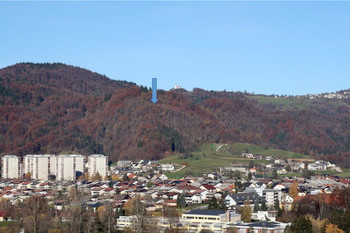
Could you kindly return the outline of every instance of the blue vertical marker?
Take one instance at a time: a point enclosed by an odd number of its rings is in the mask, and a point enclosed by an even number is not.
[[[156,103],[158,101],[157,96],[157,78],[152,78],[152,97],[151,101],[154,103]]]

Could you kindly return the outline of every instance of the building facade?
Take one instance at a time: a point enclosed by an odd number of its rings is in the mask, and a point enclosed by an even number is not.
[[[88,171],[90,176],[94,176],[97,172],[102,178],[102,179],[107,175],[108,169],[108,156],[107,156],[100,154],[93,154],[88,157]]]
[[[7,179],[16,179],[21,178],[20,165],[20,159],[18,156],[14,155],[6,155],[2,157],[2,178]]]
[[[55,160],[54,159],[55,155],[47,154],[43,154],[45,155],[26,155],[24,158],[24,172],[25,174],[30,173],[31,175],[31,179],[35,179],[48,180],[48,176],[51,174],[55,175],[55,170],[53,166],[51,169],[51,162]]]
[[[84,173],[85,158],[86,157],[79,154],[71,154],[69,155],[60,155],[55,158],[55,163],[56,164],[52,165],[56,167],[56,179],[59,180],[75,180],[81,175]]]

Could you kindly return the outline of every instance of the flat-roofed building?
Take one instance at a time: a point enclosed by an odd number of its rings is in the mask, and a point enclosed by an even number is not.
[[[107,175],[108,167],[108,156],[107,156],[100,154],[93,154],[88,157],[88,171],[90,176],[94,176],[97,172],[102,178],[102,179]]]
[[[290,225],[290,223],[272,222],[255,222],[251,223],[243,223],[237,224],[233,227],[235,227],[235,233],[242,233],[251,232],[251,230],[255,232],[283,233],[286,227],[286,226]]]
[[[68,155],[60,155],[56,157],[56,171],[57,169],[56,175],[56,179],[59,180],[75,180],[81,175],[84,173],[85,158],[86,157],[79,154],[72,154]]]
[[[7,179],[16,179],[21,178],[20,169],[20,159],[18,156],[14,155],[6,155],[2,157],[2,178]]]
[[[31,179],[37,179],[48,180],[48,176],[55,173],[56,172],[52,170],[54,169],[50,169],[50,165],[53,160],[55,160],[51,158],[56,156],[54,155],[49,154],[46,154],[42,155],[26,155],[24,158],[24,172],[25,174],[30,173],[31,175]]]

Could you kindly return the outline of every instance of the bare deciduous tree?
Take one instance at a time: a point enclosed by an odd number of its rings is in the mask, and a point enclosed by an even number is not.
[[[24,229],[25,227],[26,232],[39,233],[44,232],[42,233],[47,232],[51,222],[52,218],[53,209],[48,205],[47,201],[44,197],[40,196],[32,196],[24,202],[23,218]]]

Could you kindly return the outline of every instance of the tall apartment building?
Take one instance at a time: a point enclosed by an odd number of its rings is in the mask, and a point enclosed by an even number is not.
[[[20,163],[20,159],[18,156],[14,155],[6,155],[2,157],[2,178],[7,179],[21,178]]]
[[[101,176],[103,178],[107,175],[108,167],[108,156],[107,156],[100,154],[93,154],[88,157],[88,171],[90,176],[92,176],[96,174],[98,172]]]
[[[30,173],[32,179],[37,179],[48,180],[48,176],[51,174],[55,175],[56,171],[54,170],[56,169],[53,165],[51,168],[50,164],[55,161],[55,155],[46,154],[44,155],[26,155],[24,158],[24,172],[25,174]]]
[[[56,157],[56,160],[54,165],[52,165],[56,167],[56,179],[59,180],[75,180],[79,177],[76,176],[84,173],[85,157],[85,156],[80,155],[76,154],[72,154],[70,155],[60,155]]]

